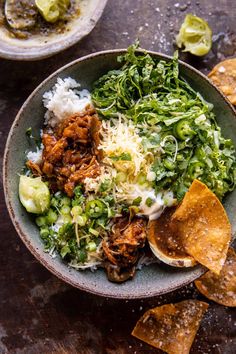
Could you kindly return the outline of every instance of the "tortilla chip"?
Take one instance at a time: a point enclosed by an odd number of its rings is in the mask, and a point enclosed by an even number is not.
[[[214,301],[222,305],[232,307],[236,307],[236,254],[235,249],[229,248],[226,261],[219,275],[217,275],[209,271],[197,280],[194,282],[197,288],[203,295],[209,299]]]
[[[207,303],[196,300],[186,300],[175,304],[168,304],[148,310],[138,321],[132,333],[132,335],[156,348],[161,349],[169,354],[188,354],[200,324],[202,318],[209,305]]]
[[[194,180],[188,191],[185,195],[184,199],[171,218],[171,226],[174,227],[182,238],[182,242],[186,252],[190,255],[197,261],[215,273],[219,274],[224,264],[226,257],[231,237],[231,226],[223,206],[214,193],[210,191],[208,187],[198,180]]]
[[[234,105],[236,105],[236,58],[232,58],[234,59],[229,59],[221,62],[214,67],[212,71],[208,74],[208,76],[213,83],[226,95],[230,102]]]

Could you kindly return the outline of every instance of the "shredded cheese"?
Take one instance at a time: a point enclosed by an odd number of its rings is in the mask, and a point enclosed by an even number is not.
[[[120,115],[119,119],[115,120],[103,121],[101,134],[102,136],[102,140],[99,146],[99,149],[102,149],[105,156],[109,158],[112,156],[119,156],[123,153],[129,153],[131,157],[132,161],[134,165],[134,174],[135,176],[140,172],[142,164],[146,162],[144,149],[142,143],[142,138],[139,136],[137,128],[131,121],[126,119]]]

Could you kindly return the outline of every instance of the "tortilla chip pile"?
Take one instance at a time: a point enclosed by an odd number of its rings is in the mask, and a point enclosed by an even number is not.
[[[215,85],[226,95],[230,102],[234,105],[236,105],[236,58],[232,58],[234,59],[230,59],[223,61],[215,66],[212,71],[208,74],[208,76]]]
[[[228,252],[227,258],[225,263],[219,275],[214,274],[213,272],[209,271],[197,280],[196,279],[195,284],[200,293],[201,293],[209,299],[214,301],[222,305],[232,307],[236,307],[236,254],[234,249],[230,248]]]
[[[197,332],[202,318],[209,305],[207,303],[196,300],[187,300],[176,304],[168,304],[148,310],[138,321],[132,333],[132,335],[156,348],[161,349],[169,354],[188,354]],[[195,281],[196,288],[207,298],[225,306],[236,307],[236,253],[233,248],[229,248],[226,261],[219,275],[209,271]]]
[[[171,218],[171,226],[181,238],[185,251],[197,261],[218,275],[224,264],[231,237],[231,226],[223,206],[213,192],[211,192],[207,186],[198,180],[194,180],[188,191],[185,195],[184,199]]]
[[[159,349],[165,351],[170,354],[188,354],[198,329],[203,316],[208,307],[207,303],[196,300],[188,300],[175,304],[168,304],[148,310],[140,319],[137,323],[132,333],[132,335]]]
[[[186,254],[209,269],[202,277],[195,281],[196,288],[207,298],[226,306],[236,306],[236,253],[231,247],[228,251],[231,235],[231,226],[224,208],[216,196],[200,181],[194,180],[179,207],[163,214],[158,220],[154,220],[149,226],[149,234],[148,238],[150,245],[158,249],[153,253],[157,255],[167,255],[168,259],[164,261],[169,264],[169,259],[186,259]],[[146,312],[137,323],[133,331],[132,335],[149,344],[170,354],[188,354],[203,316],[208,307],[207,303],[196,300],[187,300],[176,304],[170,304],[157,307]]]

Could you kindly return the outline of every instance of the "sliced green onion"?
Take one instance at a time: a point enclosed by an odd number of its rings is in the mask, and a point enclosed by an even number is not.
[[[132,203],[132,205],[139,206],[140,206],[140,205],[142,201],[142,197],[140,196],[136,198],[135,198]]]
[[[77,223],[80,227],[81,225],[81,227],[86,225],[87,220],[87,216],[85,215],[78,215],[73,218],[73,222]]]
[[[153,198],[148,197],[145,202],[145,204],[149,207],[151,207],[155,202],[155,200],[151,199]]]
[[[44,216],[38,216],[35,220],[36,223],[38,227],[40,227],[47,224],[47,218]]]
[[[59,202],[57,198],[56,197],[52,197],[51,202],[51,206],[55,208],[57,208],[59,206]]]
[[[99,232],[96,230],[92,228],[89,228],[89,232],[95,236],[99,236]]]
[[[63,222],[67,224],[71,224],[72,222],[72,218],[68,213],[67,215],[63,215],[62,218],[63,218]]]
[[[97,247],[96,243],[93,241],[89,242],[86,246],[86,250],[90,251],[88,252],[92,252],[96,251]]]
[[[61,257],[64,258],[67,254],[71,252],[69,247],[67,244],[63,246],[60,252]]]
[[[47,220],[48,223],[51,224],[55,223],[57,221],[58,217],[57,213],[55,212],[51,209],[50,208],[46,216]]]
[[[61,209],[61,211],[60,209],[61,214],[65,215],[70,214],[71,209],[68,205],[64,205]]]
[[[40,235],[43,239],[44,238],[48,237],[50,233],[48,228],[41,228],[40,231]]]
[[[80,206],[74,206],[71,210],[72,217],[73,216],[77,216],[82,214],[83,212],[82,207]]]
[[[70,198],[65,196],[65,198],[64,196],[61,200],[61,205],[70,206],[71,204],[71,199]]]

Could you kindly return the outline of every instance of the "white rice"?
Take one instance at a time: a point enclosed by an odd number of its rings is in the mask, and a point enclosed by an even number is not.
[[[73,79],[69,77],[64,79],[58,78],[57,82],[53,88],[49,91],[44,93],[43,98],[43,104],[48,110],[45,115],[45,124],[55,127],[58,123],[62,121],[67,117],[76,113],[83,111],[88,105],[92,105],[91,96],[88,90],[84,89],[80,91],[76,90],[79,86],[80,88],[80,84]]]
[[[58,78],[57,82],[53,88],[49,91],[44,93],[43,98],[43,104],[48,110],[45,115],[45,123],[53,128],[67,117],[76,113],[83,111],[88,105],[92,105],[91,96],[88,90],[84,89],[78,92],[77,88],[81,85],[71,78],[69,77],[64,79]],[[40,148],[36,147],[36,151],[29,151],[26,155],[27,159],[32,161],[33,163],[40,164],[42,161],[42,156],[43,146],[42,143]],[[40,134],[41,138],[43,133],[41,129]]]
[[[32,161],[32,162],[36,164],[40,164],[42,162],[42,158],[43,144],[41,144],[40,148],[36,147],[36,151],[29,151],[26,155],[27,159]]]

